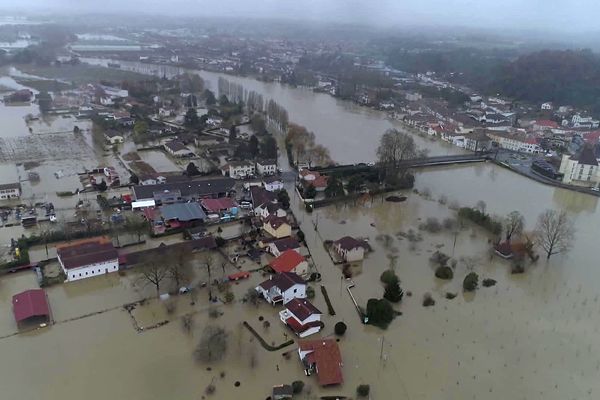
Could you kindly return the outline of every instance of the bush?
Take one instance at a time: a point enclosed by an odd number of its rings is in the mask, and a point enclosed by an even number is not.
[[[225,294],[224,299],[225,303],[231,303],[235,299],[235,295],[230,291],[229,291]]]
[[[315,291],[313,287],[309,286],[308,286],[306,290],[306,295],[308,299],[313,299],[315,296]]]
[[[452,218],[445,218],[442,223],[445,230],[453,231],[456,228],[457,224],[456,220]]]
[[[216,236],[215,239],[215,240],[217,247],[221,247],[226,244],[226,240],[220,236]]]
[[[455,293],[447,292],[445,296],[447,300],[448,299],[451,300],[455,298],[458,295]]]
[[[370,391],[370,385],[366,384],[362,384],[358,386],[356,390],[357,395],[362,397],[366,397],[369,395]]]
[[[299,380],[295,381],[293,381],[291,387],[292,385],[292,390],[294,394],[298,394],[302,392],[304,387],[304,382]]]
[[[435,301],[430,293],[425,293],[423,297],[423,301],[422,304],[424,307],[429,307],[435,305]]]
[[[490,217],[490,215],[478,209],[467,207],[461,207],[458,212],[459,217],[469,220],[474,223],[482,227],[495,235],[499,235],[502,231],[502,223]]]
[[[387,285],[387,284],[396,280],[397,282],[398,278],[395,272],[395,271],[388,269],[381,274],[380,278],[381,282],[382,282]]]
[[[445,280],[449,280],[453,279],[453,269],[447,266],[440,266],[436,269],[435,274],[435,276],[440,279]]]
[[[388,324],[395,318],[395,312],[392,307],[391,303],[385,299],[377,299],[373,298],[368,300],[367,305],[367,311],[366,313],[370,324],[383,328],[387,328]]]
[[[347,325],[344,322],[340,321],[341,322],[336,323],[334,327],[334,331],[336,335],[341,336],[343,336],[345,333],[347,329]]]
[[[429,217],[425,222],[419,226],[419,229],[424,230],[430,233],[437,233],[441,231],[442,230],[442,226],[438,219],[433,217]]]
[[[386,284],[384,295],[383,297],[387,300],[394,303],[400,302],[402,299],[404,294],[399,284],[399,281],[397,277],[394,277],[394,279]]]
[[[450,257],[444,253],[439,251],[436,251],[431,255],[430,260],[431,262],[440,266],[445,266],[450,259]]]
[[[464,279],[463,283],[463,287],[464,291],[468,291],[468,292],[476,290],[478,286],[479,279],[478,274],[474,272],[470,272]]]
[[[496,285],[497,281],[493,279],[489,279],[483,279],[482,284],[482,286],[486,287],[490,287]]]

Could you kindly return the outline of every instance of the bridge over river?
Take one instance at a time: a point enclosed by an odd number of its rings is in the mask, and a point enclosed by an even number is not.
[[[474,153],[472,154],[451,155],[409,159],[401,162],[400,166],[406,168],[419,168],[451,165],[460,164],[478,163],[487,161],[493,159],[492,153]],[[328,167],[314,168],[314,170],[324,173],[332,173],[367,172],[377,167],[375,165],[361,164],[340,165]]]

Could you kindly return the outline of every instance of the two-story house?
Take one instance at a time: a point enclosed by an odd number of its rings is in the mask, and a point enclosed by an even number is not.
[[[296,298],[301,299],[306,298],[306,282],[297,274],[290,272],[284,272],[273,276],[256,287],[256,291],[270,304],[274,305],[280,302],[285,305],[290,301]]]

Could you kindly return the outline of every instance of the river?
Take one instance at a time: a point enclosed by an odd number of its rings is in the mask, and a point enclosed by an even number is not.
[[[324,93],[316,93],[306,88],[296,88],[275,82],[262,82],[252,78],[246,78],[199,70],[192,70],[169,66],[92,58],[85,58],[81,60],[91,64],[106,66],[110,63],[118,63],[121,69],[140,73],[170,77],[186,72],[196,73],[204,79],[207,87],[218,93],[218,79],[222,77],[242,85],[248,91],[255,91],[263,95],[265,100],[273,99],[288,111],[290,121],[304,126],[315,133],[318,142],[328,148],[333,159],[339,163],[370,162],[376,160],[376,151],[381,135],[389,128],[405,129],[401,123],[388,117],[387,113],[360,106],[348,101],[341,100]],[[415,140],[421,149],[429,149],[430,155],[459,154],[461,150],[446,143],[415,136]]]
[[[132,328],[128,315],[117,305],[153,294],[150,288],[132,290],[135,280],[132,271],[123,277],[113,276],[53,287],[47,290],[58,321],[117,306],[103,314],[53,326],[46,331],[0,339],[0,352],[7,360],[0,369],[0,381],[6,398],[96,399],[113,398],[201,398],[203,389],[212,381],[218,388],[213,398],[234,398],[241,395],[254,399],[266,398],[271,385],[302,379],[313,388],[309,399],[321,394],[354,396],[357,384],[370,383],[373,399],[597,399],[600,392],[600,305],[599,272],[597,254],[599,223],[598,198],[540,184],[489,163],[417,171],[416,190],[431,193],[429,199],[406,190],[406,203],[387,203],[376,197],[372,203],[326,207],[307,215],[294,194],[291,202],[337,314],[324,317],[324,335],[330,335],[337,320],[346,322],[350,329],[340,341],[345,382],[341,388],[317,390],[314,377],[304,377],[296,356],[286,361],[279,352],[264,352],[239,326],[239,320],[247,319],[275,344],[284,340],[275,309],[263,304],[256,309],[242,303],[222,307],[224,314],[218,321],[230,331],[230,346],[225,362],[217,363],[211,371],[192,362],[191,353],[207,318],[199,311],[193,337],[186,336],[176,322],[138,335]],[[526,229],[532,229],[540,212],[548,208],[565,209],[576,224],[576,240],[570,252],[529,266],[525,274],[511,275],[509,262],[490,256],[488,238],[479,230],[470,226],[455,238],[450,233],[426,234],[415,244],[396,234],[418,226],[427,217],[443,218],[456,216],[448,204],[472,205],[482,199],[492,214],[504,215],[518,209],[526,218]],[[309,91],[242,78],[226,77],[276,100],[290,111],[290,119],[315,131],[318,141],[330,147],[337,162],[371,161],[379,134],[394,124],[384,119],[385,115]],[[385,330],[361,325],[345,289],[349,282],[340,280],[340,269],[332,264],[321,243],[347,234],[367,237],[374,250],[360,267],[353,267],[354,292],[360,305],[384,292],[378,277],[389,266],[389,255],[398,254],[396,270],[407,293],[398,309],[403,313]],[[435,279],[428,258],[438,248],[459,260],[453,280],[447,283]],[[479,289],[473,294],[462,294],[461,281],[471,267],[483,278],[497,279],[497,286]],[[4,307],[13,292],[33,285],[32,276],[19,274],[2,280],[0,299]],[[139,316],[154,322],[163,318],[162,308],[151,302]],[[233,287],[237,298],[263,278],[255,274]],[[10,316],[0,317],[0,333],[5,334],[15,331]],[[435,154],[453,151],[436,142],[420,141]],[[434,307],[424,308],[420,302],[427,291],[437,300]],[[200,73],[215,88],[218,74]],[[258,314],[271,321],[270,329],[259,327]],[[317,289],[316,307],[327,310],[323,298]],[[445,300],[445,292],[459,293],[454,300]],[[378,239],[389,234],[389,243]],[[445,195],[447,204],[437,201]]]

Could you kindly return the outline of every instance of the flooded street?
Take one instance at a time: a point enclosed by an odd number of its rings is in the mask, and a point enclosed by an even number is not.
[[[541,399],[597,399],[600,393],[600,304],[599,273],[596,249],[600,216],[597,197],[545,186],[489,164],[424,170],[416,174],[416,190],[432,194],[429,199],[408,191],[406,203],[389,203],[377,198],[362,205],[329,206],[308,214],[292,194],[292,205],[323,281],[313,285],[317,294],[313,304],[326,313],[327,307],[318,286],[326,285],[336,316],[324,315],[322,336],[332,335],[335,322],[345,321],[349,329],[339,343],[344,363],[344,385],[338,388],[318,389],[315,377],[305,377],[295,352],[288,361],[281,355],[295,346],[272,352],[265,351],[241,324],[245,319],[272,344],[284,343],[286,331],[278,319],[277,310],[263,303],[257,307],[239,302],[246,291],[265,279],[258,273],[232,286],[236,303],[216,306],[223,314],[215,319],[210,318],[207,288],[199,289],[193,306],[189,293],[175,298],[176,309],[170,316],[155,298],[154,288],[140,285],[138,273],[133,270],[51,287],[47,291],[56,325],[31,333],[14,335],[17,329],[11,314],[11,296],[21,290],[38,286],[32,272],[7,275],[0,280],[0,351],[5,361],[0,368],[3,398],[94,399],[201,399],[208,384],[217,386],[213,398],[266,399],[272,386],[300,379],[312,388],[309,399],[322,395],[354,396],[357,384],[370,383],[372,399]],[[516,209],[525,216],[527,229],[532,229],[540,212],[548,208],[565,209],[576,223],[576,243],[569,254],[554,256],[548,264],[543,258],[520,275],[511,275],[509,262],[491,256],[486,235],[471,226],[455,236],[447,232],[435,234],[422,233],[422,241],[412,242],[398,234],[414,229],[427,217],[456,217],[449,205],[471,206],[483,199],[489,212],[503,216]],[[372,161],[380,133],[394,124],[382,113],[361,108],[323,94],[248,79],[228,77],[279,102],[290,111],[290,120],[308,126],[338,162]],[[397,309],[402,312],[385,331],[361,324],[346,289],[350,282],[341,279],[341,267],[333,265],[322,243],[348,235],[368,238],[373,250],[360,267],[353,267],[353,293],[361,305],[384,292],[378,276],[390,266],[389,255],[398,255],[395,269],[407,294]],[[195,362],[192,354],[206,324],[222,326],[229,332],[226,358],[209,366]],[[429,256],[438,249],[459,260],[453,281],[436,280]],[[495,278],[497,285],[468,294],[462,293],[462,280],[471,267],[482,278]],[[204,282],[209,278],[200,254],[194,257],[193,282]],[[420,146],[431,148],[431,154],[448,154],[459,150],[418,138]],[[195,316],[191,335],[182,330],[181,317],[187,313]],[[220,260],[213,260],[217,277],[236,271],[230,265],[222,272]],[[151,297],[129,314],[122,305]],[[423,294],[430,293],[437,303],[432,307],[422,307]],[[137,332],[133,322],[148,327],[166,320],[169,324]],[[218,74],[200,72],[215,89]],[[270,322],[270,328],[263,328],[259,315]],[[445,298],[447,291],[458,295],[452,301]],[[64,189],[76,182],[64,177]],[[442,195],[448,199],[445,205],[437,201]],[[53,182],[51,177],[42,176],[42,181]],[[39,257],[42,250],[38,248],[32,253]]]

